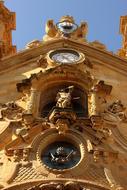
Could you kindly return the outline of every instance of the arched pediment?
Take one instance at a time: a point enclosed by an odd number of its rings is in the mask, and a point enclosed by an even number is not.
[[[57,84],[64,83],[68,83],[80,86],[88,92],[93,85],[94,81],[92,77],[89,72],[84,72],[77,68],[77,66],[63,65],[61,65],[54,68],[49,69],[44,72],[40,71],[39,73],[31,75],[32,76],[28,79],[23,80],[22,82],[17,84],[17,90],[20,92],[24,91],[23,90],[32,88],[34,89],[41,90],[41,91],[46,88],[55,85],[57,82]]]

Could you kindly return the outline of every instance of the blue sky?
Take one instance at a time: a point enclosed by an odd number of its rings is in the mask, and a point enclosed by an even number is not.
[[[127,15],[127,0],[5,0],[5,5],[12,11],[16,12],[17,18],[17,29],[13,33],[13,43],[16,44],[19,50],[24,48],[26,44],[34,39],[38,39],[41,40],[45,32],[45,24],[48,19],[52,19],[56,22],[58,22],[62,15],[70,15],[74,17],[77,24],[84,20],[88,23],[88,28],[89,30],[87,38],[89,42],[90,41],[98,40],[106,45],[109,50],[116,52],[121,46],[121,37],[119,33],[119,24],[120,16]]]

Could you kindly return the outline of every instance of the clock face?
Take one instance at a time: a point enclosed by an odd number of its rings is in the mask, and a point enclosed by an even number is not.
[[[43,152],[41,156],[41,158],[44,164],[50,168],[55,169],[61,170],[66,169],[72,168],[73,167],[79,162],[81,157],[80,152],[73,144],[67,142],[61,141],[63,142],[59,141],[61,142],[55,142],[49,145]]]
[[[52,52],[50,56],[52,60],[56,62],[65,64],[68,63],[76,63],[78,60],[79,62],[80,56],[76,51],[72,50],[58,50],[53,52]]]

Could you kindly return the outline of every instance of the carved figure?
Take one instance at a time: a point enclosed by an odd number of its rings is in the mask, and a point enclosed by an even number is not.
[[[46,24],[45,29],[46,35],[44,35],[43,40],[46,41],[51,39],[55,37],[56,37],[56,36],[58,32],[56,26],[57,25],[55,25],[53,20],[48,20]]]
[[[19,161],[19,151],[18,150],[14,150],[13,155],[13,161],[15,162]]]
[[[29,149],[25,148],[27,149],[23,149],[23,161],[28,161],[29,153]]]
[[[57,30],[53,20],[48,20],[46,24],[46,26],[45,30],[47,35],[51,37],[52,37],[56,36]]]
[[[74,88],[74,86],[70,86],[68,87],[63,89],[58,92],[57,95],[56,99],[57,101],[56,106],[62,108],[67,108],[71,107],[71,99],[72,99],[71,95]]]

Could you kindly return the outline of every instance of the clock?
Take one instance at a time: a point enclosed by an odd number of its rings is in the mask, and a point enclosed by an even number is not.
[[[60,170],[68,169],[74,167],[76,165],[77,165],[81,158],[80,152],[76,146],[68,142],[62,141],[57,141],[59,142],[54,142],[46,147],[44,151],[42,152],[41,157],[42,161],[44,164],[46,166],[51,169],[55,169]]]
[[[50,55],[49,54],[51,60],[58,63],[65,64],[70,64],[77,63],[80,59],[81,58],[79,53],[78,52],[74,50],[64,49],[59,49],[61,50],[56,50],[51,52]]]

